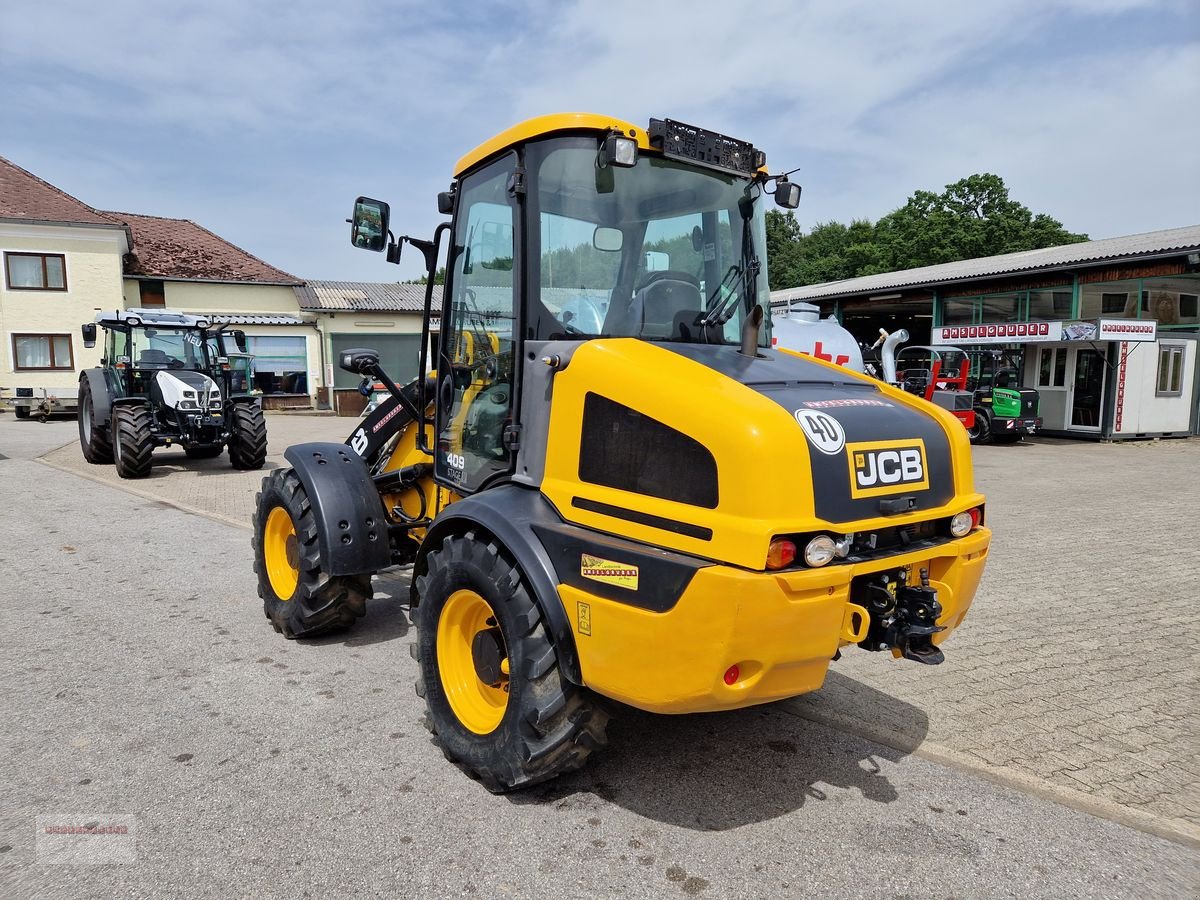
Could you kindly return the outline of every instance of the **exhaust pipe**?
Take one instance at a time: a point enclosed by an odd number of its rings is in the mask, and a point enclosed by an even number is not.
[[[910,337],[906,329],[901,329],[890,334],[886,330],[880,328],[880,337],[872,347],[872,349],[878,348],[882,345],[880,353],[884,379],[888,384],[896,384],[897,380],[896,373],[895,352],[898,345],[908,341]]]
[[[740,354],[756,359],[758,353],[758,342],[760,330],[764,317],[764,312],[761,304],[757,304],[746,319],[742,326]]]

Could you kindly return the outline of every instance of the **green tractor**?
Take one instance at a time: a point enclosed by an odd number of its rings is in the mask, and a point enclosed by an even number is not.
[[[974,425],[968,429],[972,443],[1015,443],[1027,434],[1035,434],[1042,425],[1040,414],[1040,399],[1038,390],[1021,386],[1024,367],[1023,351],[1003,348],[973,347],[964,350],[970,362],[968,389],[972,390],[975,412]]]

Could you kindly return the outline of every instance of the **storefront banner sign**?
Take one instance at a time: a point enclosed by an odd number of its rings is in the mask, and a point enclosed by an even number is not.
[[[1001,344],[1019,342],[1055,342],[1063,340],[1062,331],[1064,322],[1034,322],[1032,323],[1014,323],[979,325],[943,326],[932,328],[931,345],[962,345]]]
[[[1098,330],[1096,340],[1105,341],[1140,342],[1152,342],[1156,340],[1157,320],[1100,319],[1097,324]]]

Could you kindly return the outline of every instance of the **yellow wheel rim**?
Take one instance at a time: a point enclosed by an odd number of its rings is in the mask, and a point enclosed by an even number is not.
[[[508,703],[508,658],[501,639],[500,674],[496,685],[485,683],[478,674],[473,647],[477,635],[484,631],[499,635],[493,610],[484,598],[474,591],[465,589],[454,592],[447,600],[441,612],[437,626],[436,645],[438,667],[442,685],[453,712],[463,726],[476,734],[489,734],[500,725]]]
[[[299,552],[298,537],[290,515],[284,507],[274,507],[268,516],[263,535],[263,553],[269,581],[274,594],[281,600],[289,601],[295,593],[299,579]]]

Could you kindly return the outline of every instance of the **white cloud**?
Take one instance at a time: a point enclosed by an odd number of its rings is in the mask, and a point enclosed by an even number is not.
[[[801,165],[803,222],[883,215],[917,188],[933,189],[982,169],[1003,175],[1018,199],[1097,236],[1185,223],[1200,207],[1194,164],[1200,80],[1195,7],[1189,0],[991,0],[904,3],[762,0],[750,9],[706,2],[514,0],[500,4],[301,0],[247,4],[238,0],[179,3],[69,1],[25,4],[0,33],[0,80],[6,81],[6,127],[0,151],[92,203],[195,218],[282,267],[313,277],[388,279],[398,272],[346,245],[342,220],[355,193],[390,198],[400,229],[427,234],[438,220],[433,204],[459,154],[517,120],[553,111],[588,109],[643,123],[667,115],[755,141],[777,167]],[[1168,19],[1194,26],[1161,33],[1154,48],[1128,43],[1127,24]],[[1083,26],[1111,40],[1080,43],[1074,31]],[[48,130],[45,110],[59,111]]]

